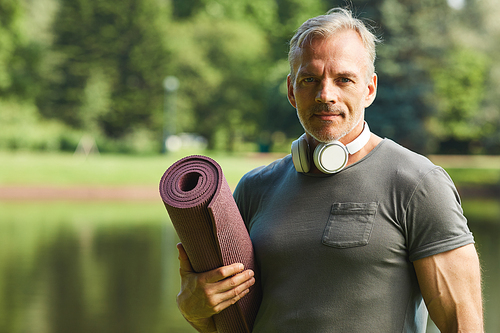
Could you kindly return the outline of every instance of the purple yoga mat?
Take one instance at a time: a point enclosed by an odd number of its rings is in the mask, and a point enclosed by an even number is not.
[[[197,272],[204,272],[219,267],[236,263],[243,263],[245,268],[254,270],[258,277],[257,267],[255,263],[252,243],[226,180],[219,165],[213,160],[205,156],[193,155],[181,159],[167,169],[160,181],[160,194],[176,231],[185,249],[193,268]],[[247,333],[251,332],[261,299],[261,289],[257,283],[250,288],[250,292],[235,304],[215,315],[214,320],[219,333]]]

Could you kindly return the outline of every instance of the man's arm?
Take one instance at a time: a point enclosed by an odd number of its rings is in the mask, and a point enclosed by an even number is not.
[[[243,271],[243,264],[235,264],[218,268],[208,272],[200,273],[194,272],[187,255],[181,243],[177,244],[179,253],[181,284],[181,289],[177,297],[177,302],[179,309],[186,320],[195,328],[200,332],[207,333],[212,333],[217,332],[212,316],[235,303],[249,292],[249,287],[255,283],[254,274],[252,270]]]
[[[414,264],[420,288],[431,318],[441,332],[483,332],[483,314],[481,294],[481,281],[479,260],[474,245],[470,244],[465,246],[418,260]]]

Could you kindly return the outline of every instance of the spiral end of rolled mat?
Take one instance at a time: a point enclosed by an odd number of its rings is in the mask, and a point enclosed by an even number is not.
[[[165,204],[173,207],[182,209],[195,207],[201,205],[207,204],[220,188],[223,175],[221,167],[213,160],[205,156],[193,155],[184,158],[178,161],[168,168],[161,179],[160,186],[160,194]]]
[[[160,194],[176,231],[185,249],[193,268],[197,272],[203,272],[234,263],[243,263],[246,269],[253,269],[258,279],[258,270],[255,262],[252,244],[246,228],[219,164],[209,157],[198,155],[182,158],[167,169],[160,181]],[[257,284],[250,288],[250,293],[233,305],[213,317],[219,333],[246,333],[251,331],[261,300],[261,286]]]

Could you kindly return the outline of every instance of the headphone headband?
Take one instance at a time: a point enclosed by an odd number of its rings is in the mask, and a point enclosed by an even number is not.
[[[370,138],[371,134],[368,124],[367,124],[365,120],[364,125],[364,127],[362,133],[354,140],[346,145],[346,148],[349,153],[349,154],[353,155],[354,154],[363,148],[368,142]]]

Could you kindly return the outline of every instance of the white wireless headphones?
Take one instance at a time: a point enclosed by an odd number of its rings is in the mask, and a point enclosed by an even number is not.
[[[367,123],[364,121],[364,128],[361,134],[354,140],[348,144],[345,145],[338,141],[335,141],[327,143],[320,143],[315,149],[313,155],[313,160],[317,168],[324,173],[329,174],[336,173],[342,170],[347,164],[349,154],[354,154],[363,148],[370,139],[370,130]],[[303,135],[293,142],[291,147],[293,164],[297,172],[306,173],[310,171],[310,160],[309,162],[310,150],[304,133]]]

